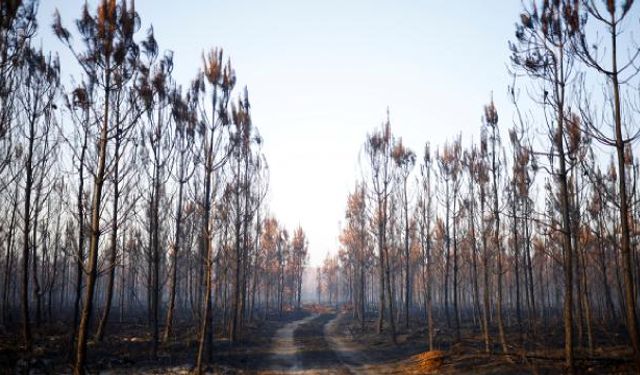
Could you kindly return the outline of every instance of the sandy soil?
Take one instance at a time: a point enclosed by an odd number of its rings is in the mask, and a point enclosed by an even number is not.
[[[345,326],[342,321],[346,316],[330,311],[326,311],[288,324],[276,332],[272,345],[269,370],[261,374],[390,374],[406,374],[411,367],[411,363],[384,359],[380,356],[374,357],[377,353],[350,339],[348,333],[344,331]]]
[[[296,343],[294,339],[294,333],[299,326],[316,318],[319,315],[315,314],[302,319],[287,324],[276,332],[274,336],[269,359],[270,363],[270,369],[266,372],[275,374],[285,372],[289,373],[294,372],[299,372],[302,368],[302,357],[300,352],[300,348]]]

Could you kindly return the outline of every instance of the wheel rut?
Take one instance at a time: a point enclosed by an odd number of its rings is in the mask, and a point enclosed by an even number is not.
[[[352,370],[352,364],[344,361],[347,357],[344,353],[340,353],[341,347],[336,345],[336,339],[331,336],[336,334],[332,324],[337,318],[336,313],[325,313],[323,314],[315,314],[300,320],[289,323],[277,331],[274,337],[271,350],[269,374],[346,374],[361,373]]]

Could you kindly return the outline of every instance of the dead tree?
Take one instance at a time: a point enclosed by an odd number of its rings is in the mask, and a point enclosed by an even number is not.
[[[496,306],[499,337],[503,353],[508,353],[506,338],[503,319],[503,283],[502,254],[500,232],[500,218],[501,210],[499,200],[499,190],[498,188],[501,183],[501,178],[502,162],[500,158],[500,152],[501,144],[498,123],[498,114],[492,99],[489,105],[486,105],[484,111],[484,129],[488,134],[487,138],[488,142],[487,154],[490,158],[489,171],[491,176],[492,192],[492,214],[494,222],[493,233],[493,241],[496,253],[497,293],[497,306]]]
[[[453,241],[453,296],[454,318],[456,333],[456,339],[460,340],[460,325],[458,307],[458,262],[456,230],[457,226],[457,198],[460,187],[460,178],[461,146],[459,137],[453,144],[446,144],[442,150],[438,155],[438,168],[440,178],[444,185],[444,189],[441,198],[444,202],[445,213],[445,236],[444,240],[445,244],[444,275],[444,304],[447,321],[447,325],[451,327],[451,320],[449,312],[449,283],[451,261],[452,239]],[[451,229],[453,220],[453,234]]]
[[[41,52],[28,47],[19,68],[23,79],[18,95],[22,117],[25,125],[24,134],[26,153],[24,157],[24,165],[23,170],[25,175],[23,196],[24,206],[22,215],[23,219],[22,284],[21,294],[24,344],[27,351],[31,351],[31,336],[29,320],[29,301],[28,297],[29,285],[29,273],[28,269],[30,254],[35,257],[30,261],[33,267],[34,291],[37,303],[37,309],[36,318],[39,323],[41,310],[41,300],[40,287],[37,274],[36,243],[37,217],[41,202],[40,195],[43,180],[48,170],[47,160],[51,155],[52,149],[49,140],[49,132],[52,128],[53,112],[56,107],[55,100],[59,85],[59,77],[60,69],[58,60],[46,56]]]
[[[573,21],[569,25],[572,32],[578,35],[573,40],[574,52],[589,69],[605,77],[610,90],[610,96],[604,101],[611,105],[612,118],[604,115],[606,126],[594,121],[588,103],[589,98],[585,98],[585,109],[583,115],[588,132],[602,144],[614,147],[616,152],[618,176],[620,235],[624,287],[625,309],[628,334],[633,348],[636,364],[640,369],[640,328],[638,322],[632,260],[631,233],[628,180],[625,164],[625,151],[640,135],[637,131],[627,135],[623,133],[624,121],[624,86],[639,73],[637,62],[640,58],[640,50],[636,49],[626,61],[620,61],[618,56],[623,37],[623,26],[633,6],[634,1],[608,1],[601,5],[591,0],[584,0],[579,3],[583,9],[580,15],[574,15]],[[599,56],[599,52],[588,36],[588,28],[597,22],[596,27],[604,29],[610,63],[605,63],[604,56]],[[613,135],[606,134],[601,128],[613,127]]]
[[[405,267],[405,327],[409,329],[409,314],[411,302],[411,288],[410,255],[409,242],[410,238],[409,225],[409,200],[407,186],[407,182],[410,174],[415,164],[416,156],[414,152],[402,145],[402,139],[399,139],[395,144],[391,154],[397,169],[398,176],[401,182],[402,190],[404,229],[404,245]]]
[[[173,325],[177,287],[178,255],[181,251],[183,231],[184,197],[184,188],[196,171],[191,162],[193,155],[192,151],[197,122],[197,114],[194,109],[195,105],[190,95],[183,96],[177,89],[171,93],[171,112],[174,124],[174,133],[176,158],[175,163],[177,163],[174,178],[178,186],[175,213],[175,229],[173,243],[171,247],[171,267],[169,283],[169,301],[166,318],[165,329],[163,336],[163,342],[167,342],[173,333]]]
[[[371,172],[372,187],[373,199],[375,204],[374,208],[374,216],[373,220],[376,226],[377,245],[378,249],[379,275],[379,307],[377,327],[377,332],[381,333],[383,329],[384,314],[385,306],[385,286],[387,284],[390,311],[389,312],[389,318],[393,337],[395,342],[395,324],[392,306],[391,287],[389,284],[389,273],[388,268],[385,268],[385,254],[387,251],[387,242],[388,200],[391,193],[392,178],[391,151],[393,146],[392,141],[390,120],[387,113],[387,120],[379,130],[367,136],[367,140],[365,144],[365,151]],[[385,285],[385,271],[387,276]]]
[[[214,198],[213,193],[213,178],[214,172],[221,168],[226,162],[233,148],[229,141],[229,127],[231,119],[228,110],[229,99],[236,80],[235,73],[230,63],[224,64],[222,50],[212,49],[203,59],[204,66],[203,71],[199,73],[192,85],[191,93],[198,103],[200,121],[205,125],[200,128],[199,141],[201,145],[202,159],[200,163],[204,179],[203,199],[201,203],[204,214],[202,221],[202,238],[204,242],[205,258],[205,284],[203,310],[201,317],[196,365],[196,372],[201,374],[203,361],[205,340],[209,348],[209,357],[212,357],[212,339],[213,331],[208,335],[212,320],[212,295],[213,241],[211,211]]]
[[[90,225],[87,272],[87,284],[84,304],[78,330],[76,355],[73,373],[80,374],[85,372],[86,348],[91,315],[93,310],[93,300],[97,277],[99,242],[101,231],[101,216],[104,184],[107,176],[107,151],[113,131],[110,117],[112,94],[118,90],[123,90],[135,72],[138,50],[133,38],[137,30],[138,18],[133,5],[128,7],[126,3],[113,0],[102,0],[95,13],[91,14],[86,3],[83,9],[81,18],[77,21],[78,31],[82,37],[84,51],[80,52],[76,50],[71,40],[71,33],[62,26],[59,12],[55,14],[53,28],[56,35],[70,50],[81,67],[87,75],[95,77],[103,99],[102,104],[93,103],[99,125],[98,135],[95,140],[97,147],[97,161],[95,169],[90,214],[91,218]]]
[[[150,303],[149,307],[152,339],[151,346],[151,354],[153,358],[157,358],[159,335],[159,317],[161,294],[160,286],[161,238],[163,231],[160,208],[161,202],[166,195],[166,184],[169,177],[167,171],[174,147],[173,132],[167,130],[172,124],[170,96],[174,85],[171,75],[173,68],[173,54],[168,52],[158,59],[158,46],[152,30],[150,30],[147,39],[142,42],[142,50],[145,57],[136,89],[143,112],[147,114],[141,137],[144,152],[147,156],[142,159],[147,161],[151,171],[147,176],[150,186],[148,215],[149,219],[149,253],[150,267],[148,271],[152,281],[149,286]]]
[[[423,283],[425,288],[425,307],[427,322],[429,350],[434,350],[434,331],[433,322],[432,299],[433,270],[432,259],[432,234],[431,224],[433,212],[432,211],[432,195],[431,172],[433,162],[429,143],[426,143],[424,152],[423,161],[420,170],[421,175],[419,181],[421,196],[419,200],[419,217],[420,239],[423,255],[423,263],[425,263],[425,270]]]
[[[542,102],[544,109],[550,112],[552,123],[547,125],[551,146],[549,153],[553,168],[557,159],[557,166],[553,173],[559,187],[562,228],[563,263],[565,280],[564,314],[565,357],[567,370],[571,373],[575,372],[573,336],[573,267],[574,249],[572,243],[572,230],[569,191],[567,157],[565,149],[566,127],[565,121],[567,114],[568,88],[573,72],[573,56],[570,50],[571,42],[575,35],[575,25],[579,20],[577,1],[561,0],[554,2],[544,2],[539,9],[534,6],[532,10],[525,9],[520,18],[521,23],[516,26],[516,43],[510,43],[513,66],[523,71],[531,78],[543,84],[543,92],[536,99]]]

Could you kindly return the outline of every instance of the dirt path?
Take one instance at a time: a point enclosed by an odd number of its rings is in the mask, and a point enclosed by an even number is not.
[[[319,374],[352,374],[349,369],[340,359],[340,357],[325,336],[325,328],[328,322],[335,318],[335,313],[325,313],[312,320],[300,326],[294,333],[295,340],[301,349],[301,354],[303,367],[308,373]]]
[[[324,336],[332,349],[336,354],[342,364],[353,374],[367,374],[372,373],[373,368],[365,363],[369,362],[359,346],[353,342],[345,340],[338,332],[338,322],[341,315],[337,315],[325,325],[323,330]]]
[[[273,339],[269,361],[269,370],[264,374],[352,374],[350,367],[341,360],[342,356],[336,353],[333,343],[328,340],[326,336],[327,323],[335,319],[335,314],[325,313],[312,315],[304,319],[289,323],[277,331]]]
[[[314,319],[319,315],[312,315],[303,319],[292,322],[279,329],[274,335],[273,342],[271,349],[271,355],[269,359],[271,364],[269,373],[277,374],[284,372],[297,372],[302,370],[302,362],[299,348],[294,341],[294,331],[301,325]]]
[[[322,314],[315,314],[306,318],[289,323],[277,331],[274,337],[269,360],[269,370],[262,374],[357,374],[397,374],[406,373],[406,367],[400,366],[398,362],[383,362],[374,352],[351,340],[341,331],[340,320],[344,316],[333,313],[324,313]]]
[[[400,361],[394,360],[388,361],[382,360],[381,354],[364,347],[354,341],[347,338],[348,334],[340,331],[339,322],[345,316],[338,314],[335,318],[328,322],[324,328],[324,335],[331,348],[336,354],[343,366],[348,369],[350,374],[401,374],[414,373],[405,361]]]

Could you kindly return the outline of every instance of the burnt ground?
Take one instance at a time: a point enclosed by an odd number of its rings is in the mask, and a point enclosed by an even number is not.
[[[159,344],[158,359],[151,358],[150,345],[151,338],[147,324],[135,322],[110,322],[104,339],[100,344],[91,339],[88,344],[88,369],[90,373],[188,373],[194,366],[197,345],[196,336],[197,325],[184,321],[178,321],[175,330],[177,336],[167,344]],[[69,340],[70,330],[62,321],[37,328],[33,327],[34,337],[34,348],[31,354],[25,356],[21,347],[20,324],[0,328],[0,374],[10,374],[28,372],[39,374],[49,374],[70,373],[72,356]],[[267,321],[258,321],[247,324],[245,333],[236,344],[219,336],[215,339],[210,362],[215,365],[207,367],[210,372],[219,373],[234,373],[248,371],[265,370],[269,368],[270,349],[272,338],[278,329],[290,322],[302,319],[310,313],[304,311],[286,313],[280,318],[273,318]]]
[[[463,374],[559,374],[564,373],[563,331],[561,322],[549,322],[547,326],[531,327],[523,327],[522,337],[514,327],[507,331],[508,355],[501,354],[497,331],[491,332],[492,348],[492,355],[487,355],[484,351],[484,343],[482,334],[476,327],[466,326],[461,327],[461,341],[455,340],[455,331],[445,324],[436,324],[436,333],[434,343],[434,351],[428,351],[427,331],[424,322],[411,322],[410,328],[406,329],[403,323],[399,325],[396,344],[394,345],[388,328],[381,335],[375,334],[375,316],[370,316],[363,333],[360,328],[359,323],[353,320],[350,313],[343,312],[335,322],[337,331],[344,342],[356,347],[358,355],[365,358],[365,362],[374,367],[368,367],[376,373],[395,373],[420,374],[424,373]],[[629,346],[619,344],[625,342],[623,327],[594,327],[594,352],[590,353],[584,348],[576,347],[575,352],[577,374],[634,374],[638,373],[631,361],[632,352]]]
[[[336,313],[322,313],[310,321],[303,324],[295,331],[294,336],[296,344],[301,348],[300,355],[303,369],[312,372],[330,373],[339,374],[349,374],[350,372],[347,366],[341,360],[339,356],[340,352],[329,342],[325,333],[325,326],[336,317]]]
[[[445,325],[438,325],[434,351],[427,351],[426,330],[422,322],[413,322],[409,330],[399,323],[397,343],[393,343],[387,328],[381,335],[375,334],[375,316],[370,316],[363,332],[348,311],[339,312],[324,306],[308,306],[305,311],[287,314],[282,319],[251,323],[246,328],[247,334],[234,344],[220,337],[215,341],[208,373],[235,374],[410,374],[438,373],[451,374],[557,374],[563,372],[562,331],[559,323],[526,331],[521,339],[517,332],[508,332],[509,355],[485,355],[482,337],[475,327],[462,327],[462,341],[454,340],[454,331]],[[189,373],[193,367],[196,345],[195,326],[180,321],[176,327],[177,337],[171,342],[160,346],[157,360],[150,357],[148,328],[145,324],[113,322],[103,343],[89,342],[89,372],[94,373]],[[69,373],[69,333],[64,324],[58,323],[38,328],[33,353],[28,357],[23,355],[19,346],[19,326],[0,329],[0,373],[20,373],[29,368],[32,374]],[[597,347],[592,354],[582,349],[576,349],[578,374],[617,374],[636,373],[630,359],[630,348],[616,343],[625,342],[622,333],[602,327],[593,332]],[[494,353],[501,352],[494,338]],[[526,343],[526,351],[522,350],[522,342]]]

